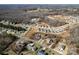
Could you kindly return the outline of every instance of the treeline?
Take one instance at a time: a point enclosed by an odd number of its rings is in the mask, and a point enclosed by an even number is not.
[[[30,8],[26,9],[23,9],[25,12],[33,10],[37,10],[39,8]]]
[[[13,35],[5,33],[1,34],[0,35],[0,54],[4,55],[5,54],[4,50],[8,48],[10,44],[12,44],[15,40],[19,39],[19,38]]]
[[[17,27],[10,25],[5,25],[2,23],[0,23],[0,27],[2,27],[12,29],[19,31],[25,31],[27,30],[21,27]]]

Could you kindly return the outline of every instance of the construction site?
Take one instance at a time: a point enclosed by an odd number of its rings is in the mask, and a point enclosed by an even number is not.
[[[33,51],[33,54],[52,54],[56,55],[60,54],[61,55],[65,55],[69,53],[69,52],[70,46],[67,41],[71,39],[70,37],[74,35],[72,34],[71,35],[71,30],[74,29],[73,31],[75,31],[76,28],[77,27],[79,26],[79,21],[77,17],[70,16],[56,15],[52,16],[50,15],[45,17],[49,18],[52,22],[60,22],[60,24],[61,25],[57,26],[59,23],[54,26],[53,23],[51,27],[51,25],[49,25],[48,21],[43,22],[39,20],[41,19],[39,17],[38,20],[39,19],[36,23],[31,25],[27,24],[16,24],[6,21],[1,21],[0,23],[0,27],[1,29],[0,34],[5,33],[9,34],[14,35],[20,38],[20,39],[14,42],[10,45],[8,49],[4,50],[7,51],[9,49],[11,49],[7,52],[5,53],[10,53],[10,51],[13,55],[13,53],[16,54],[23,54],[25,55],[31,52],[32,53]],[[30,51],[22,51],[22,50],[25,45],[25,49],[27,49]],[[35,22],[37,19],[37,18],[32,19],[31,21]],[[74,54],[74,50],[73,52],[70,52],[72,54]],[[63,24],[61,23],[62,21],[63,23]],[[75,34],[77,32],[73,33]],[[42,51],[44,52],[41,52]]]
[[[0,54],[3,55],[78,55],[79,53],[79,43],[78,45],[79,39],[79,18],[78,16],[68,15],[66,13],[66,16],[63,12],[63,14],[60,14],[59,10],[58,12],[52,11],[52,9],[48,10],[50,9],[42,9],[38,8],[37,10],[29,10],[23,14],[27,13],[31,16],[36,16],[34,17],[29,17],[30,21],[31,22],[23,21],[26,23],[22,23],[18,21],[19,22],[15,22],[13,21],[12,23],[12,20],[6,20],[2,18],[1,19],[2,15],[0,15]],[[34,13],[36,15],[30,15]],[[40,13],[44,14],[45,15],[41,15]],[[14,15],[16,14],[13,11]],[[5,16],[3,17],[7,17],[9,16]],[[68,10],[69,12],[71,11],[69,10]],[[75,13],[77,11],[76,9]],[[37,15],[36,13],[37,13],[39,14]],[[17,11],[20,12],[22,11]],[[48,12],[51,11],[53,12]],[[38,16],[39,15],[40,15],[40,17]],[[11,14],[10,15],[11,17]],[[2,19],[4,20],[1,20]]]

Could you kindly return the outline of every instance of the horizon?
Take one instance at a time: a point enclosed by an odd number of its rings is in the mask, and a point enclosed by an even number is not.
[[[0,9],[15,9],[28,8],[79,8],[79,4],[0,4]]]

